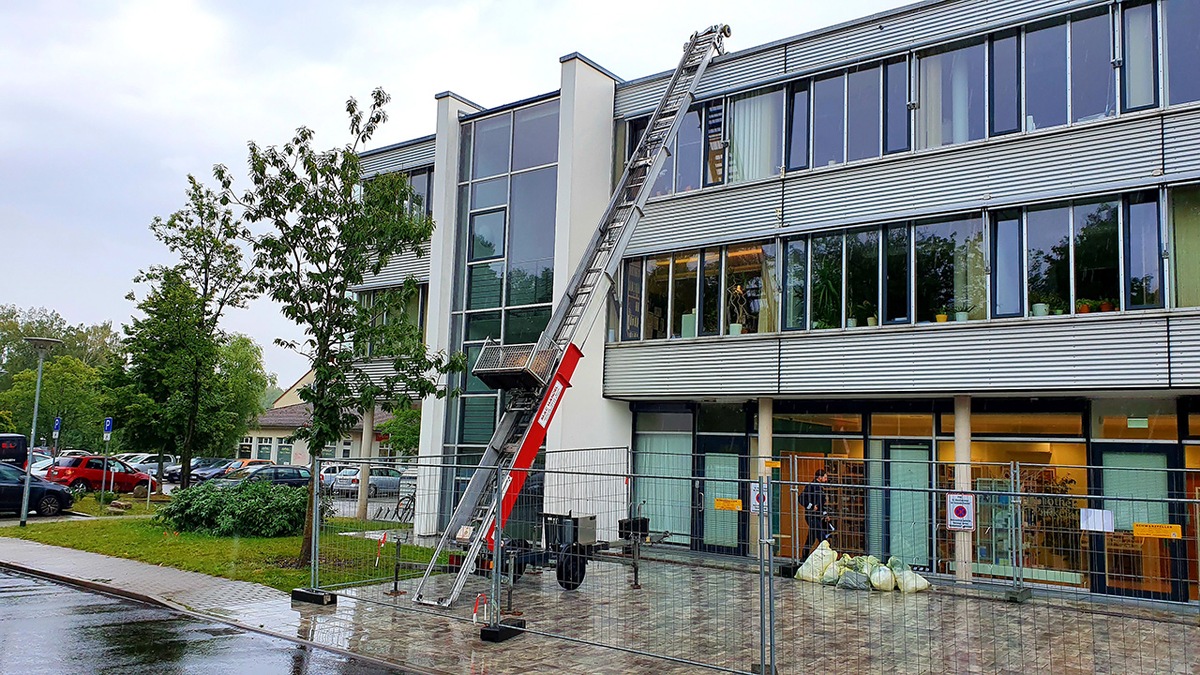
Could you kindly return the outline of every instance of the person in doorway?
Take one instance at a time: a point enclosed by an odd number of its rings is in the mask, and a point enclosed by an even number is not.
[[[805,518],[808,528],[808,532],[801,558],[804,559],[824,541],[830,538],[833,533],[832,520],[827,509],[827,501],[825,491],[825,485],[829,480],[826,470],[820,469],[815,472],[813,481],[802,491],[799,497],[799,506],[805,509]]]

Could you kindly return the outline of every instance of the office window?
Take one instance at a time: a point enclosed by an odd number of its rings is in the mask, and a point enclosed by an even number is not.
[[[671,260],[670,256],[655,258],[647,258],[645,264],[645,302],[646,306],[643,335],[644,339],[662,339],[668,336],[667,325],[669,302],[669,280]]]
[[[730,122],[728,155],[729,159],[729,181],[736,182],[755,180],[779,174],[782,164],[783,143],[782,139],[785,96],[783,88],[733,98],[730,103]]]
[[[461,421],[459,439],[459,443],[471,443],[484,444],[488,443],[494,431],[497,400],[494,396],[481,397],[475,396],[461,398]]]
[[[547,306],[513,309],[505,312],[504,340],[505,344],[520,344],[537,342],[545,328],[551,316],[551,308]]]
[[[905,59],[888,63],[884,68],[884,153],[890,153],[906,151],[910,148],[910,132],[908,104],[909,94],[908,63]]]
[[[1167,100],[1170,105],[1200,100],[1200,41],[1197,37],[1197,31],[1200,26],[1200,3],[1193,0],[1163,0],[1162,8],[1165,39],[1167,86]]]
[[[715,335],[720,333],[721,287],[721,254],[720,249],[707,249],[703,250],[702,284],[700,290],[700,302],[701,308],[699,334],[704,335]]]
[[[642,295],[643,287],[643,260],[639,258],[626,261],[623,293],[622,332],[622,340],[641,340]]]
[[[726,254],[726,321],[729,334],[775,332],[778,328],[776,317],[779,313],[779,292],[775,267],[776,247],[774,243],[763,243],[728,247]]]
[[[998,135],[1020,131],[1020,66],[1018,36],[1015,32],[1006,35],[993,37],[990,43],[990,57],[989,70],[991,90],[990,123],[990,135]]]
[[[1110,20],[1107,12],[1087,18],[1072,20],[1070,24],[1071,40],[1071,99],[1072,121],[1079,122],[1104,118],[1114,113],[1115,100],[1114,91],[1115,84],[1112,64]]]
[[[508,196],[508,176],[478,182],[471,184],[470,209],[475,210],[486,209],[507,204]]]
[[[1106,201],[1097,203],[1077,204],[1073,207],[1075,287],[1076,309],[1083,312],[1081,304],[1087,304],[1093,312],[1106,302],[1114,307],[1120,307],[1120,280],[1118,242],[1118,201]]]
[[[1125,6],[1122,13],[1123,27],[1122,42],[1123,48],[1122,103],[1123,109],[1130,110],[1156,106],[1158,101],[1157,62],[1157,41],[1154,5],[1149,3],[1136,6]]]
[[[910,237],[908,224],[889,225],[885,230],[884,245],[884,254],[886,263],[884,288],[886,309],[883,320],[887,323],[905,323],[909,322],[910,304]]]
[[[671,331],[672,337],[696,337],[698,324],[697,302],[698,286],[698,279],[700,271],[700,251],[677,253],[673,256],[672,296],[673,300]]]
[[[705,186],[724,183],[726,145],[724,137],[724,100],[717,100],[707,104],[705,108],[705,129],[706,145],[704,149],[704,156]]]
[[[838,328],[842,325],[842,303],[843,233],[811,237],[812,246],[810,295],[812,304],[812,321],[811,326],[814,330]]]
[[[1025,36],[1025,54],[1026,132],[1067,123],[1067,24],[1057,24],[1036,30],[1026,31]]]
[[[509,155],[511,135],[511,115],[505,114],[475,122],[471,177],[475,179],[488,177],[507,172],[509,168]]]
[[[504,271],[504,262],[474,265],[468,268],[467,291],[467,309],[488,309],[501,306]]]
[[[513,134],[512,172],[528,168],[557,162],[559,127],[559,101],[555,99],[541,104],[518,110],[514,113]]]
[[[1070,210],[1065,207],[1030,209],[1026,214],[1026,250],[1028,270],[1028,300],[1031,314],[1053,313],[1058,314],[1071,312],[1070,299]]]
[[[809,142],[809,94],[807,82],[793,84],[790,93],[788,143],[788,169],[794,169],[808,168]]]
[[[938,314],[953,314],[966,311],[972,320],[986,318],[982,220],[980,216],[915,225],[913,234],[916,268],[916,317],[918,321],[934,321]]]
[[[499,339],[501,335],[501,313],[497,311],[489,311],[487,312],[473,312],[465,315],[465,330],[466,340],[484,340],[488,338]]]
[[[919,105],[917,119],[918,147],[924,149],[965,142],[983,138],[985,125],[984,68],[984,45],[980,43],[951,50],[927,54],[921,57],[919,64]]]
[[[803,329],[805,325],[807,254],[807,242],[803,238],[785,242],[783,264],[784,282],[783,297],[784,329]]]
[[[670,194],[673,188],[674,164],[673,154],[663,153],[664,164],[651,184],[650,193],[651,197]],[[638,146],[647,128],[649,117],[633,120],[628,123],[628,157],[632,157]]]
[[[517,305],[552,302],[553,298],[553,260],[554,252],[557,167],[550,167],[512,176],[508,256],[509,263],[507,305]]]
[[[865,326],[877,323],[879,295],[879,230],[873,229],[847,233],[845,242],[846,250],[845,272],[846,276],[846,303],[845,314],[848,326]]]
[[[842,163],[845,158],[844,152],[845,122],[845,83],[844,74],[813,81],[813,167],[820,167]]]
[[[1173,225],[1172,234],[1172,256],[1175,285],[1175,305],[1181,307],[1200,307],[1200,186],[1189,186],[1171,190],[1170,195],[1171,220]]]
[[[470,239],[468,245],[468,260],[473,261],[503,256],[504,252],[505,218],[505,211],[501,210],[479,213],[470,216],[469,226],[470,230]]]
[[[1022,258],[1024,249],[1022,240],[1020,211],[997,212],[992,227],[992,317],[1022,316],[1024,312],[1023,292],[1025,283]]]
[[[684,192],[701,188],[702,172],[702,164],[705,158],[704,147],[705,139],[701,123],[701,110],[693,109],[685,114],[676,138],[675,167],[675,193]]]
[[[1157,193],[1153,192],[1142,192],[1130,196],[1127,201],[1125,216],[1125,276],[1126,289],[1125,307],[1130,308],[1163,307],[1161,249]]]
[[[851,161],[879,156],[881,145],[881,69],[878,65],[867,68],[853,71],[847,74],[847,110],[846,117],[847,139],[846,144],[847,160]]]

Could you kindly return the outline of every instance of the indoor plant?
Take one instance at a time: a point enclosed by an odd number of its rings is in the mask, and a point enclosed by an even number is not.
[[[962,322],[969,321],[970,317],[970,312],[974,310],[974,305],[971,304],[964,301],[958,301],[954,306],[956,322]]]
[[[935,320],[939,323],[943,323],[948,321],[949,313],[949,308],[945,306],[941,306],[935,310]]]

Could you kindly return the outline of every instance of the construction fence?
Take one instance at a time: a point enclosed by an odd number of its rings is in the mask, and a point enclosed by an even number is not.
[[[418,624],[423,617],[495,625],[503,619],[521,618],[525,632],[661,659],[663,672],[800,672],[817,669],[839,672],[886,668],[898,672],[1200,672],[1200,500],[1194,486],[1200,477],[1185,470],[883,460],[787,456],[768,461],[743,457],[640,453],[635,474],[626,447],[548,452],[530,472],[508,518],[488,541],[457,598],[448,603],[463,556],[456,543],[431,561],[443,526],[476,466],[425,459],[318,460],[324,493],[313,568],[313,586],[345,597],[392,608]],[[823,551],[806,568],[802,565],[823,542],[840,558],[811,582],[795,578],[834,554]],[[917,578],[931,582],[929,589],[910,593]]]

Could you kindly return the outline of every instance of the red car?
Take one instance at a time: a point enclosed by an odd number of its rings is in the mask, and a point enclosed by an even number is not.
[[[151,490],[157,489],[157,484],[153,478],[145,473],[136,471],[128,465],[116,459],[93,455],[57,458],[47,471],[46,480],[76,488],[81,488],[89,490],[100,489],[103,481],[104,488],[119,492],[131,492],[137,485],[149,485]],[[104,470],[106,463],[108,471]]]

